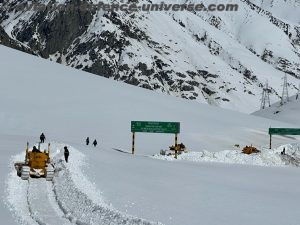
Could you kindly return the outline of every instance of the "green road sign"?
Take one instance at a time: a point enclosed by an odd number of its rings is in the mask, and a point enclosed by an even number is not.
[[[300,129],[298,128],[269,128],[269,134],[272,135],[274,134],[279,135],[300,135]]]
[[[131,132],[139,132],[158,133],[172,133],[177,134],[175,133],[180,133],[180,123],[178,122],[164,122],[146,121],[131,121]]]

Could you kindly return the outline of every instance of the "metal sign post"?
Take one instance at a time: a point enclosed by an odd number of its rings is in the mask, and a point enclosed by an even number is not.
[[[270,150],[272,147],[272,135],[300,135],[300,129],[298,128],[269,128],[270,141],[269,146]]]
[[[178,122],[167,122],[147,121],[131,121],[132,142],[132,154],[134,154],[135,150],[135,132],[155,133],[166,133],[175,134],[175,146],[177,146],[178,139],[178,135],[180,132],[180,123]],[[175,151],[175,154],[177,158],[177,151]]]
[[[177,160],[177,147],[176,149],[178,142],[178,135],[176,132],[175,137],[175,157]]]
[[[134,154],[135,148],[135,132],[132,132],[132,154]]]

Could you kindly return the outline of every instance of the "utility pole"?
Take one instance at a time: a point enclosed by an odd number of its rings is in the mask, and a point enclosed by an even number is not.
[[[300,82],[299,85],[298,92],[296,96],[296,100],[299,98],[300,94]]]
[[[281,100],[281,105],[282,105],[287,102],[289,101],[288,88],[287,78],[287,74],[286,73],[284,77],[283,90]]]
[[[270,90],[268,85],[268,81],[266,81],[265,86],[263,88],[261,103],[261,109],[265,109],[267,103],[268,107],[270,107],[270,95],[269,97]]]

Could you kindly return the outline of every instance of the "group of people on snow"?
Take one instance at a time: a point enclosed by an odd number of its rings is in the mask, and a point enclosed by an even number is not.
[[[40,143],[44,143],[46,139],[45,135],[43,132],[40,136]],[[96,139],[95,138],[92,144],[95,148],[96,147],[98,143]],[[89,137],[87,137],[86,140],[86,145],[88,146],[90,142]]]
[[[64,154],[65,162],[68,163],[69,154],[70,154],[67,146],[64,146]],[[44,133],[43,132],[40,136],[40,143],[45,143],[46,138]],[[40,150],[35,146],[33,146],[32,152],[40,152]]]
[[[90,142],[89,137],[87,137],[86,140],[86,145],[88,146]],[[92,144],[94,145],[95,148],[97,145],[98,144],[96,139],[95,139]]]
[[[70,154],[67,146],[64,146],[64,156],[66,163],[68,163],[68,159]],[[44,133],[43,132],[40,136],[40,143],[45,143],[46,137]],[[33,148],[32,152],[40,152],[40,150],[35,146],[33,146]],[[92,144],[95,148],[97,145],[98,144],[96,139],[95,139]],[[90,141],[88,136],[86,139],[86,145],[89,145]]]

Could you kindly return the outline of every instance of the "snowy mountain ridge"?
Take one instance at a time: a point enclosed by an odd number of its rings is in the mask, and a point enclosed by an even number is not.
[[[27,1],[8,0],[11,10],[0,10],[0,25],[11,38],[27,46],[34,52],[42,57],[79,69],[134,85],[180,97],[249,113],[258,110],[263,85],[267,79],[271,88],[271,102],[278,101],[281,93],[282,76],[287,72],[291,92],[297,92],[300,75],[299,63],[300,59],[300,39],[299,0],[282,1],[278,0],[270,1],[246,0],[232,1],[204,0],[197,2],[191,0],[165,1],[165,3],[202,3],[206,5],[212,3],[238,3],[240,9],[236,12],[190,12],[186,11],[178,12],[91,12],[87,11],[55,12],[31,12],[22,13],[12,10],[18,5]],[[103,3],[113,3],[117,1],[107,0]],[[145,0],[138,3],[150,3]],[[72,1],[79,5],[79,0]],[[151,3],[160,3],[156,0]]]
[[[294,137],[277,136],[273,139],[275,151],[268,151],[261,155],[245,156],[233,146],[237,144],[243,146],[251,144],[261,148],[268,146],[269,137],[267,131],[269,127],[293,127],[298,125],[280,122],[173,97],[120,83],[70,68],[5,47],[0,45],[0,65],[1,69],[0,84],[0,147],[1,151],[0,164],[0,193],[4,202],[0,201],[0,216],[3,223],[8,225],[25,224],[85,224],[89,225],[102,224],[151,224],[158,222],[167,225],[197,225],[201,223],[215,225],[222,223],[237,225],[241,224],[250,225],[254,223],[260,225],[270,224],[274,225],[295,224],[299,221],[298,213],[299,197],[299,169],[291,166],[278,167],[286,164],[279,153],[284,145],[287,149],[287,153],[299,153],[299,140]],[[51,144],[51,156],[57,170],[54,182],[48,182],[43,178],[24,181],[17,176],[13,163],[24,159],[26,142],[35,143],[42,130]],[[156,154],[174,143],[174,135],[152,134],[137,134],[135,155],[129,154],[131,149],[131,139],[130,124],[131,120],[180,121],[182,129],[178,139],[185,144],[190,154],[180,156],[179,161],[157,160],[150,156]],[[96,148],[85,144],[86,135],[98,139],[99,144]],[[63,161],[63,147],[67,145],[70,152],[69,163]],[[258,167],[253,165],[272,165],[275,167]],[[236,163],[245,163],[251,165],[240,165]],[[300,114],[296,111],[293,118]]]

